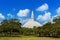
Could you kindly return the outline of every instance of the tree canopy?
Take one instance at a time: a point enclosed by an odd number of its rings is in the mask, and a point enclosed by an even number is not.
[[[23,24],[21,24],[19,19],[7,19],[9,20],[6,19],[1,22],[0,29],[0,36],[10,36],[15,35],[15,36],[19,34],[20,35],[24,35],[28,36],[29,35],[33,35],[41,37],[43,36],[44,37],[60,37],[60,16],[56,17],[53,19],[54,24],[53,22],[53,24],[50,22],[47,23],[41,27],[38,27],[34,26],[34,28],[24,28],[20,26]]]

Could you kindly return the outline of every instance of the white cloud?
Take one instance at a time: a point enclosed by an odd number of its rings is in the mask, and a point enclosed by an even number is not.
[[[56,11],[57,15],[60,16],[60,6]]]
[[[51,21],[51,23],[54,23],[56,22],[53,22],[53,19],[58,16],[60,16],[60,8],[59,6],[56,10],[56,15],[52,16]]]
[[[26,10],[19,10],[19,12],[17,14],[18,17],[23,17],[27,16],[27,14],[31,11],[28,9],[24,9]]]
[[[38,19],[42,19],[44,21],[48,19],[50,19],[51,15],[51,13],[49,12],[45,12],[45,14],[43,15],[39,15],[37,19],[40,20]]]
[[[10,17],[11,17],[12,19],[13,15],[9,13],[9,14],[6,15]]]
[[[52,15],[51,22],[52,23],[56,23],[52,21],[54,20],[53,19],[59,15],[54,15],[53,17]]]
[[[37,18],[38,21],[42,21],[44,24],[48,22],[49,21],[51,21],[51,13],[49,12],[45,12],[45,14],[43,15],[39,15]]]
[[[1,12],[0,15],[0,19],[4,19],[5,18],[4,15],[3,16]]]
[[[47,5],[46,3],[42,5],[35,10],[39,11],[43,11],[48,10],[48,3]]]
[[[55,17],[60,16],[60,8],[59,6],[56,10],[56,15],[54,15],[51,19],[51,23],[54,23],[53,20]]]
[[[29,20],[27,19],[29,18],[23,19],[23,18],[19,18],[21,23],[22,23],[22,25]]]

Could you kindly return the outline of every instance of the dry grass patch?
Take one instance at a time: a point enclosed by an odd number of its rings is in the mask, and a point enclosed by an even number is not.
[[[28,37],[0,37],[0,40],[60,40],[60,38],[55,38],[43,37],[32,37],[26,36]]]

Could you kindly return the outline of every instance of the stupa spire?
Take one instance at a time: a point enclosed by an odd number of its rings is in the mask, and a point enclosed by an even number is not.
[[[34,15],[32,10],[31,18],[34,19]]]

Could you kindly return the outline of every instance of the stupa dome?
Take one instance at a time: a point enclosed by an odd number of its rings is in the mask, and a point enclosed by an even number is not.
[[[34,15],[32,10],[32,13],[31,18],[22,26],[28,28],[33,28],[35,25],[37,27],[42,26],[40,23],[34,20]]]

